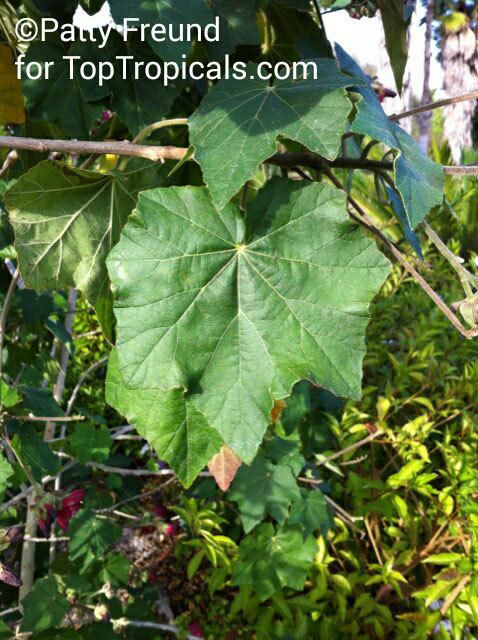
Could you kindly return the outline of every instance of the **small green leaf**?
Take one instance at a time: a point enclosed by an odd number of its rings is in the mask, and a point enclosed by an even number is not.
[[[0,496],[8,486],[8,480],[14,473],[12,466],[8,462],[3,455],[0,454]]]
[[[24,616],[21,628],[21,632],[39,632],[50,628],[59,626],[68,610],[69,610],[69,604],[65,596],[60,592],[57,578],[53,574],[35,581],[32,589],[22,602]]]
[[[19,392],[14,388],[10,386],[4,381],[0,379],[0,406],[7,408],[11,408],[15,406],[21,402],[22,398]]]
[[[112,442],[109,429],[104,424],[97,429],[90,423],[77,423],[74,432],[70,438],[70,441],[75,457],[83,464],[89,461],[102,462],[108,458]]]
[[[44,475],[55,475],[60,469],[60,461],[54,454],[48,445],[37,434],[32,425],[23,426],[20,434],[15,434],[12,440],[12,446],[16,453],[23,463],[30,471],[33,477],[37,482],[41,482]]]
[[[425,461],[421,459],[415,459],[405,464],[396,474],[392,474],[387,480],[387,484],[392,487],[397,487],[405,485],[413,479],[422,470],[425,465]]]
[[[130,561],[124,556],[118,553],[108,554],[104,568],[101,571],[99,575],[102,582],[106,583],[108,582],[114,585],[124,585],[128,583],[129,572],[131,565]]]
[[[456,553],[451,552],[447,553],[442,553],[436,554],[429,556],[421,562],[425,564],[444,565],[455,564],[459,562],[463,559],[463,555]]]
[[[308,491],[306,496],[293,503],[291,508],[290,515],[287,521],[288,524],[297,524],[302,526],[304,531],[304,538],[319,530],[321,535],[325,536],[331,527],[333,522],[328,510],[326,501],[321,491],[317,490]]]
[[[79,560],[83,563],[80,572],[84,573],[95,560],[99,560],[104,558],[107,551],[121,536],[121,529],[112,521],[108,519],[99,518],[91,511],[87,509],[81,509],[70,521],[68,531],[70,537],[69,548],[71,561]]]
[[[404,0],[378,0],[378,4],[385,34],[386,47],[388,52],[398,91],[402,92],[404,74],[408,58],[409,48],[407,35],[410,22],[410,15],[405,16],[405,4]]]
[[[239,548],[239,560],[234,574],[232,583],[236,585],[251,585],[261,601],[266,600],[275,592],[284,587],[289,587],[296,590],[301,590],[317,549],[315,541],[311,536],[304,541],[300,527],[290,526],[279,528],[275,531],[272,523],[265,523],[256,528],[253,533],[245,537]]]
[[[281,524],[285,523],[290,505],[293,501],[300,500],[300,493],[295,476],[290,466],[285,463],[275,464],[260,453],[250,466],[242,465],[238,472],[229,492],[229,498],[238,503],[244,528],[247,534],[251,530],[268,515],[272,517]]]
[[[287,440],[277,437],[270,440],[265,443],[264,451],[266,456],[275,463],[289,466],[292,470],[295,476],[299,476],[298,475],[305,464],[305,460],[300,451],[300,441],[291,440]]]

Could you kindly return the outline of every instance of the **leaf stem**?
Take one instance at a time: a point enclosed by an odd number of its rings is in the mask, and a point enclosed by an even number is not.
[[[148,126],[141,131],[133,140],[133,144],[138,144],[149,137],[154,132],[163,128],[177,126],[188,126],[188,118],[177,118],[175,119],[168,119],[156,122]]]

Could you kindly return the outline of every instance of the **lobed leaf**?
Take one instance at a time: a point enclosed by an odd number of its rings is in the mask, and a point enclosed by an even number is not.
[[[307,185],[276,179],[268,184],[249,207],[245,219],[234,205],[217,211],[206,189],[185,187],[152,190],[141,194],[137,210],[123,230],[122,238],[109,257],[108,264],[116,295],[115,312],[118,324],[117,346],[121,376],[129,389],[148,390],[150,411],[154,411],[153,393],[181,388],[188,391],[188,400],[244,462],[252,462],[269,421],[274,399],[287,397],[297,379],[311,377],[338,395],[359,397],[361,392],[361,367],[365,350],[364,335],[368,320],[368,306],[389,271],[389,263],[370,240],[347,217],[344,194],[324,184]],[[141,399],[135,408],[144,414]]]
[[[119,239],[121,230],[136,203],[137,190],[142,187],[142,180],[148,180],[148,171],[141,170],[149,165],[141,163],[139,172],[135,166],[122,177],[110,174],[100,174],[73,168],[59,162],[44,161],[37,165],[18,180],[5,195],[5,202],[15,233],[15,245],[18,255],[20,271],[27,286],[39,290],[75,286],[82,290],[89,302],[95,307],[105,333],[111,335],[114,322],[112,312],[112,299],[105,261],[110,250]]]
[[[316,542],[311,536],[303,540],[300,527],[292,526],[287,526],[274,530],[272,523],[264,523],[243,540],[239,548],[239,559],[233,579],[233,585],[251,585],[262,602],[283,587],[289,587],[296,590],[302,590],[316,550]]]
[[[206,95],[197,111],[190,118],[190,140],[196,151],[195,157],[203,169],[205,179],[216,205],[220,208],[224,207],[227,203],[255,173],[259,165],[275,152],[280,138],[288,138],[301,143],[310,149],[329,159],[335,158],[339,152],[341,138],[346,131],[351,105],[343,89],[350,84],[350,79],[339,71],[333,59],[315,59],[318,69],[318,80],[311,79],[276,81],[273,86],[267,81],[260,80],[254,65],[248,65],[248,80],[222,80]],[[250,79],[251,73],[257,79]]]
[[[341,68],[352,75],[361,85],[356,88],[362,99],[356,104],[357,114],[351,126],[351,131],[382,142],[395,151],[394,165],[396,186],[402,198],[410,226],[414,228],[427,216],[433,207],[443,203],[444,173],[442,166],[437,164],[426,156],[410,136],[386,115],[375,93],[370,85],[370,78],[366,76],[355,62],[340,46],[336,44],[336,52]],[[362,86],[367,81],[368,86]]]
[[[249,532],[268,515],[275,519],[279,524],[283,524],[286,520],[291,502],[300,501],[301,496],[295,476],[290,466],[284,463],[276,464],[260,453],[250,466],[243,466],[238,472],[229,493],[229,498],[238,504],[245,533]]]

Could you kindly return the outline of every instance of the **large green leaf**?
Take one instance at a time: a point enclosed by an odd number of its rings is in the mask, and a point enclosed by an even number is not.
[[[106,401],[135,425],[138,432],[144,436],[157,453],[160,459],[169,463],[185,486],[189,487],[209,461],[221,448],[222,440],[218,433],[208,425],[206,420],[184,396],[184,389],[176,389],[164,391],[156,389],[129,389],[123,381],[119,367],[117,352],[113,350],[110,357],[106,386]]]
[[[300,493],[294,473],[288,463],[276,464],[260,453],[250,466],[242,465],[237,474],[229,493],[230,499],[238,503],[245,532],[249,532],[268,515],[281,524],[285,523],[291,503],[300,500]]]
[[[27,286],[38,290],[50,288],[57,289],[68,286],[77,286],[95,307],[105,332],[110,335],[113,322],[111,303],[110,285],[105,263],[106,257],[119,238],[121,230],[136,202],[137,181],[136,170],[122,177],[79,170],[58,162],[45,161],[37,165],[19,179],[5,195],[5,202],[14,228],[20,269]]]
[[[292,526],[286,526],[275,531],[272,523],[265,523],[256,528],[253,533],[245,537],[239,548],[239,559],[233,579],[233,585],[251,585],[261,600],[265,600],[285,586],[297,590],[302,590],[316,550],[316,542],[311,536],[303,540],[300,527]]]
[[[180,386],[189,391],[191,401],[243,461],[251,463],[268,424],[273,400],[288,396],[293,383],[309,376],[338,395],[360,397],[368,306],[389,271],[389,263],[368,237],[348,219],[344,194],[324,184],[305,185],[276,178],[267,185],[249,207],[245,219],[233,204],[220,211],[214,207],[207,189],[186,187],[153,190],[141,193],[138,207],[123,231],[122,238],[109,257],[109,270],[116,294],[115,311],[118,324],[117,345],[122,376],[130,389],[167,390]]]
[[[355,62],[340,46],[336,45],[337,56],[343,70],[351,74],[363,86],[358,86],[357,90],[362,98],[357,105],[357,114],[351,126],[351,131],[382,142],[396,151],[394,163],[396,186],[401,195],[405,208],[410,226],[414,228],[427,216],[431,208],[443,202],[444,176],[443,168],[428,158],[421,150],[415,142],[399,125],[388,118],[370,84],[370,80]]]
[[[190,119],[190,138],[196,150],[196,158],[203,170],[204,176],[216,204],[221,208],[237,193],[246,181],[253,177],[259,165],[275,152],[280,137],[292,139],[330,159],[335,158],[339,150],[341,137],[346,132],[347,120],[351,106],[343,88],[350,84],[350,79],[339,71],[333,59],[315,59],[318,69],[318,80],[310,79],[277,81],[271,86],[269,82],[249,78],[257,74],[256,66],[248,64],[248,80],[221,80],[204,98],[199,108]]]
[[[69,604],[67,598],[60,592],[57,578],[53,574],[37,580],[34,584],[32,589],[22,602],[24,616],[21,628],[21,632],[40,632],[49,628],[59,626],[64,616],[69,609]]]
[[[197,24],[203,27],[212,22],[214,17],[207,0],[110,0],[109,4],[114,21],[121,24],[127,18],[136,18],[140,21],[136,25],[144,23],[154,24],[161,23],[172,27],[175,38],[178,37],[180,26]],[[174,60],[181,63],[182,54],[187,54],[191,48],[191,43],[186,41],[185,36],[182,42],[172,42],[167,36],[164,42],[157,42],[148,34],[147,40],[153,50],[165,60]]]

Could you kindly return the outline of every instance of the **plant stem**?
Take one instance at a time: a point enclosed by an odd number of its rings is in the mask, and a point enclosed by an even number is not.
[[[37,493],[34,488],[28,499],[27,513],[26,517],[24,534],[25,538],[23,543],[22,550],[20,577],[22,581],[22,585],[19,590],[19,606],[22,611],[21,602],[32,589],[34,578],[35,558],[36,542],[27,538],[35,538],[37,531],[37,516],[35,512],[35,508],[37,497]]]
[[[131,142],[111,141],[98,142],[69,140],[55,140],[4,136],[0,136],[0,148],[22,149],[46,153],[54,151],[66,154],[96,154],[100,155],[109,154],[124,156],[145,158],[153,161],[184,160],[190,149],[181,147],[136,145]],[[266,164],[272,164],[285,167],[292,167],[299,165],[318,170],[324,159],[319,155],[311,152],[297,153],[286,152],[275,154],[265,161]],[[331,168],[360,169],[370,171],[390,171],[394,168],[392,162],[388,162],[347,158],[339,158],[328,163]],[[478,165],[463,166],[443,166],[446,175],[478,175]],[[194,155],[190,155],[187,160],[194,160]]]
[[[65,387],[68,364],[70,356],[70,351],[64,343],[61,343],[59,361],[60,367],[53,392],[53,398],[59,405],[62,399]],[[78,294],[77,289],[71,288],[68,293],[67,310],[64,323],[66,332],[71,336],[75,315],[77,298]],[[55,421],[47,422],[44,433],[44,440],[49,440],[55,437],[56,426]]]
[[[112,622],[120,627],[131,627],[147,629],[159,630],[168,632],[180,636],[180,630],[175,626],[157,623],[140,621],[133,621],[125,619],[119,619],[117,620],[112,620]],[[201,640],[198,636],[188,635],[186,637],[187,640]]]
[[[397,114],[390,116],[392,120],[396,121],[428,111],[434,110],[441,107],[451,105],[470,100],[478,100],[478,91],[474,91],[469,93],[464,94],[448,98],[422,105],[413,109]]]
[[[467,270],[463,265],[461,259],[452,252],[425,220],[422,224],[425,233],[438,250],[442,256],[446,259],[457,273],[463,286],[467,298],[469,299],[473,297],[473,293],[470,286],[470,282],[478,291],[478,276],[476,276]]]
[[[316,466],[319,467],[325,465],[330,462],[365,445],[370,442],[383,435],[383,431],[377,431],[363,439],[321,460]]]
[[[375,225],[373,221],[356,201],[346,191],[343,186],[330,169],[327,163],[323,162],[323,169],[324,173],[334,185],[345,193],[349,203],[356,213],[350,212],[353,218],[366,227],[380,239],[398,261],[434,302],[451,323],[465,338],[470,339],[478,336],[478,329],[468,329],[463,326],[459,319],[442,299],[410,263],[406,258],[397,248]]]
[[[97,369],[105,365],[108,361],[108,357],[106,356],[91,365],[81,377],[74,389],[71,395],[67,405],[66,412],[66,417],[70,416],[72,409],[82,385],[89,376]]]

